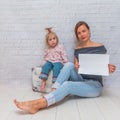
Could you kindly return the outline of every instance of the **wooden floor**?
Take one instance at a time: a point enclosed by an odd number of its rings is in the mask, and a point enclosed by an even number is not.
[[[56,105],[50,107],[46,109],[42,110],[37,113],[33,115],[27,113],[16,108],[16,107],[13,103],[13,99],[24,100],[28,100],[38,98],[42,95],[40,93],[34,92],[30,89],[32,88],[17,88],[10,86],[8,86],[0,85],[0,120],[120,120],[120,88],[104,88],[104,90],[102,96],[97,98],[81,98],[73,96],[69,96],[65,98],[62,102]]]

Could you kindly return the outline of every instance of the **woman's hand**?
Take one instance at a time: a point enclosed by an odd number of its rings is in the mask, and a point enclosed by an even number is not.
[[[114,72],[116,70],[116,66],[112,64],[108,64],[109,72],[110,74]]]
[[[78,64],[74,64],[75,69],[78,70],[80,65]]]
[[[74,66],[77,71],[80,66],[77,59],[75,57],[74,62]]]

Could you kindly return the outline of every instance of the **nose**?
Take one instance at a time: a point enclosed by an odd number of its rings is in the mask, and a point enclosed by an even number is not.
[[[54,39],[50,40],[53,42],[54,42]]]

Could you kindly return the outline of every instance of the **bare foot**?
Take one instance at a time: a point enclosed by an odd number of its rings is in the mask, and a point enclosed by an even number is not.
[[[47,107],[47,103],[45,99],[46,98],[43,98],[39,99],[30,101],[20,102],[15,99],[14,102],[15,105],[20,109],[28,112],[32,114],[33,114],[39,111],[39,109]]]
[[[55,91],[56,89],[57,88],[52,88],[52,91]]]
[[[45,89],[46,84],[46,80],[44,80],[43,79],[42,84],[40,87],[40,91],[44,91]]]

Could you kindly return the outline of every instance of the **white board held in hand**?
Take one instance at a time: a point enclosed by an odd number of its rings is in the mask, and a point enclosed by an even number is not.
[[[109,74],[108,63],[109,65],[109,55],[107,54],[79,54],[79,62],[80,68],[79,66],[78,73],[80,74],[84,74],[99,75],[108,76]]]

